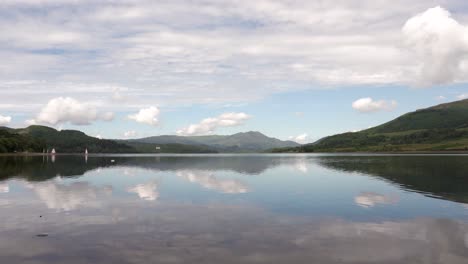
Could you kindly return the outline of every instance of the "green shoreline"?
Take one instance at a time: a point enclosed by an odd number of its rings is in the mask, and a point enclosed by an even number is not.
[[[347,155],[351,155],[355,154],[360,155],[367,155],[365,154],[374,155],[394,155],[417,154],[451,154],[451,155],[455,154],[468,155],[468,151],[426,151],[384,152],[262,152],[240,153],[232,153],[228,152],[224,153],[200,153],[196,152],[190,153],[176,153],[178,152],[170,153],[107,153],[91,153],[87,155],[80,153],[58,153],[54,154],[34,153],[30,152],[12,153],[0,153],[0,157],[3,156],[86,156],[90,157],[95,156],[101,156],[124,155],[169,155],[173,154],[182,155],[209,155],[213,156],[220,155],[250,155],[248,154],[254,155],[259,154],[272,155],[295,154],[293,155],[314,154],[326,154]]]

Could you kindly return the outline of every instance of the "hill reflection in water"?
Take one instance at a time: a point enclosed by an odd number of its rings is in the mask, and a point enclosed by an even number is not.
[[[466,263],[468,259],[468,208],[466,204],[468,156],[403,156],[297,155],[219,155],[127,156],[114,156],[59,156],[52,162],[51,157],[29,156],[0,157],[0,210],[2,217],[0,228],[0,263],[249,263]]]

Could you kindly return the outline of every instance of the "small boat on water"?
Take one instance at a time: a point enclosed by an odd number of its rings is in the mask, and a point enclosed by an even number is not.
[[[85,155],[88,155],[88,151],[86,147],[85,151]]]
[[[55,155],[56,153],[55,148],[53,148],[51,152],[51,155]]]

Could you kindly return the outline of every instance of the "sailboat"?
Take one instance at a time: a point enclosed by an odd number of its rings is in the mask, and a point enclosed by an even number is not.
[[[85,155],[88,155],[88,151],[86,147],[85,151]]]
[[[51,152],[52,155],[55,155],[56,153],[55,148],[53,148]]]

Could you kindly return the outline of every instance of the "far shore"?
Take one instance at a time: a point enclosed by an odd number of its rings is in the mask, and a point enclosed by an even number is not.
[[[421,151],[387,152],[277,152],[273,153],[267,152],[255,152],[235,153],[231,152],[219,153],[91,153],[87,154],[81,153],[57,153],[53,154],[49,153],[18,152],[14,153],[0,153],[0,157],[3,156],[84,156],[127,155],[136,155],[134,156],[143,155],[208,155],[212,156],[221,155],[237,155],[235,154],[244,155],[249,155],[247,154],[255,155],[259,154],[272,155],[282,155],[286,154],[291,155],[317,154],[338,155],[435,155],[442,154],[454,155],[458,154],[463,155],[468,155],[468,151],[462,150],[464,151]]]

